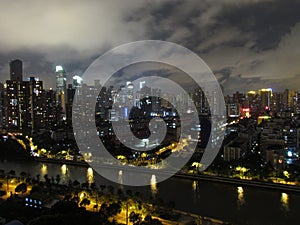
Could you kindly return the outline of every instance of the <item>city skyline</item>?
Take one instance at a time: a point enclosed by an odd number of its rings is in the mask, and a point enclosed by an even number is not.
[[[299,224],[300,203],[300,0],[125,0],[96,1],[64,0],[43,1],[1,0],[0,6],[0,225],[73,224],[141,225],[228,224]]]
[[[109,3],[97,2],[84,3],[77,1],[67,1],[63,3],[54,1],[48,4],[46,13],[43,4],[27,3],[33,7],[24,7],[24,3],[4,1],[1,8],[1,20],[8,22],[0,24],[0,28],[3,32],[0,41],[0,82],[4,83],[9,77],[8,62],[19,57],[24,63],[24,76],[36,76],[45,81],[47,89],[55,86],[55,66],[60,64],[67,68],[68,74],[81,75],[93,60],[109,49],[128,42],[147,39],[157,39],[174,42],[188,48],[198,54],[208,65],[212,69],[219,81],[224,87],[225,94],[233,93],[237,90],[245,92],[252,89],[256,90],[266,87],[271,87],[276,91],[282,91],[286,88],[293,90],[298,90],[300,67],[298,61],[299,54],[300,18],[298,14],[299,2],[295,1],[271,1],[267,0],[255,1],[232,1],[187,2],[179,1],[150,2],[130,1],[126,4],[119,4],[114,1]],[[96,22],[99,26],[90,26]]]
[[[103,84],[99,79],[91,80],[85,80],[89,82],[87,84],[80,76],[76,75],[66,72],[69,71],[63,66],[58,64],[54,66],[54,70],[52,73],[54,79],[54,83],[50,85],[43,79],[39,76],[35,74],[24,74],[24,63],[20,58],[15,58],[8,62],[9,67],[7,72],[8,74],[8,78],[2,82],[2,80],[0,83],[5,84],[8,82],[6,81],[17,79],[12,77],[13,70],[11,65],[15,64],[15,62],[20,63],[20,75],[18,79],[20,81],[28,81],[32,78],[43,81],[45,90],[57,90],[57,76],[58,72],[63,71],[65,79],[64,81],[66,87],[72,84],[76,88],[75,82],[81,82],[82,84],[91,85],[98,83],[102,86],[109,86],[112,81],[107,82],[109,83]],[[148,65],[146,65],[150,63],[144,62],[134,68],[127,67],[122,69],[116,73],[119,76],[128,76],[127,82],[131,81],[144,74],[147,76],[154,71],[154,72],[158,72],[165,76],[181,76],[181,71],[180,73],[168,65],[164,65],[160,68],[161,67],[155,68],[151,68],[155,63]],[[286,86],[282,86],[281,89],[277,90],[271,86],[261,86],[261,88],[246,88],[242,90],[236,89],[232,89],[232,92],[226,92],[223,85],[221,85],[222,90],[224,96],[231,96],[237,93],[244,94],[251,92],[257,94],[262,90],[270,90],[274,93],[282,93],[288,91],[296,92],[300,91],[300,86],[294,89],[290,89]],[[115,78],[112,80],[117,82],[117,86],[113,87],[118,89],[125,85],[124,80],[119,80]],[[168,70],[161,69],[166,66],[172,68]],[[189,85],[188,81],[183,81],[184,85]],[[169,92],[172,93],[172,89],[168,89]],[[142,69],[146,67],[145,71]],[[141,78],[136,79],[140,81]],[[194,88],[190,88],[191,91]],[[126,77],[122,79],[126,79]]]

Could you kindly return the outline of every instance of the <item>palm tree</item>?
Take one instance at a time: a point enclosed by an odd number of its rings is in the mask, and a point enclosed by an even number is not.
[[[58,175],[57,173],[55,180],[57,185],[58,183],[59,185],[61,178],[59,174]]]
[[[103,192],[106,187],[106,185],[100,185],[101,192]]]
[[[114,194],[114,187],[111,185],[110,185],[106,188],[108,188],[108,192],[112,195]]]
[[[27,177],[27,173],[23,171],[20,173],[21,180],[22,178],[24,182],[26,177]]]

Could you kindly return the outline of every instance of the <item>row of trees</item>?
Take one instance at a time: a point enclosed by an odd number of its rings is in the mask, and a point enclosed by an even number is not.
[[[64,197],[60,204],[72,211],[75,206],[81,210],[88,207],[94,209],[93,211],[98,215],[102,222],[106,221],[110,218],[114,218],[123,210],[130,205],[131,208],[128,213],[130,213],[129,217],[129,221],[133,224],[137,225],[142,224],[160,224],[158,219],[154,219],[150,216],[155,214],[155,207],[163,207],[163,201],[160,199],[151,197],[149,200],[145,201],[144,197],[138,192],[134,192],[131,190],[116,189],[114,186],[101,184],[100,186],[95,183],[90,184],[87,182],[81,183],[76,180],[74,181],[69,181],[67,185],[60,184],[61,180],[60,175],[54,177],[50,177],[46,174],[42,179],[40,175],[34,176],[22,171],[18,176],[14,170],[7,172],[0,170],[0,177],[8,179],[14,179],[19,183],[15,189],[16,194],[21,194],[26,192],[29,185],[32,186],[31,193],[40,193],[44,196],[64,195]],[[41,215],[39,221],[43,223],[45,215]],[[142,215],[148,215],[143,220]],[[31,222],[33,224],[38,221],[35,220]],[[48,217],[55,218],[48,214]],[[93,201],[97,204],[92,205]],[[117,224],[115,220],[113,224]],[[59,205],[54,207],[59,207]]]

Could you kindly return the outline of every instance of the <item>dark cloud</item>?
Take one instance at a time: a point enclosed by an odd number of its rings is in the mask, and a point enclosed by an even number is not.
[[[287,88],[297,88],[296,84],[300,82],[299,45],[300,41],[300,1],[284,0],[231,0],[189,1],[181,0],[169,1],[149,0],[143,1],[135,0],[102,2],[94,0],[86,1],[60,1],[56,0],[45,3],[29,0],[25,2],[20,0],[13,1],[3,0],[0,5],[0,24],[1,35],[0,40],[0,73],[2,83],[8,78],[8,63],[11,59],[19,58],[24,61],[24,76],[36,75],[45,81],[47,89],[53,85],[55,80],[54,73],[54,66],[61,63],[71,76],[76,74],[81,75],[91,62],[106,51],[123,43],[146,39],[153,39],[171,41],[184,46],[197,53],[207,64],[213,70],[226,91],[255,89],[265,86],[279,86],[278,82],[286,81]],[[295,78],[295,82],[288,81]]]
[[[252,48],[254,48],[258,51],[268,50],[277,47],[283,35],[290,32],[292,27],[294,27],[300,20],[300,15],[299,11],[300,7],[300,1],[290,0],[283,1],[279,0],[272,1],[263,1],[251,2],[244,4],[227,5],[220,13],[217,17],[217,20],[220,21],[219,26],[232,26],[236,27],[244,33],[250,33],[255,44]]]

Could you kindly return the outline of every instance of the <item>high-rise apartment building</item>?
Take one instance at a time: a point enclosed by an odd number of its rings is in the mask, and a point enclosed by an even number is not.
[[[30,133],[39,129],[43,127],[43,82],[34,77],[30,77],[27,81],[16,81],[10,80],[6,81],[5,106],[5,117],[6,125],[7,129],[12,130],[19,130],[25,133]]]
[[[0,85],[0,128],[1,130],[4,126],[5,128],[5,118],[4,103],[4,86],[1,82]]]
[[[261,89],[258,91],[259,99],[260,97],[260,102],[261,110],[267,110],[271,108],[272,98],[273,97],[272,90],[271,88],[266,88],[268,89]]]
[[[56,94],[54,90],[51,89],[49,90],[44,91],[44,105],[43,120],[45,125],[46,123],[48,129],[52,130],[56,128],[58,124],[57,124],[59,120],[61,117],[60,113],[57,109],[56,96]]]
[[[23,74],[22,61],[18,59],[14,60],[13,60],[9,63],[10,67],[10,80],[13,81],[22,81],[23,79]]]

